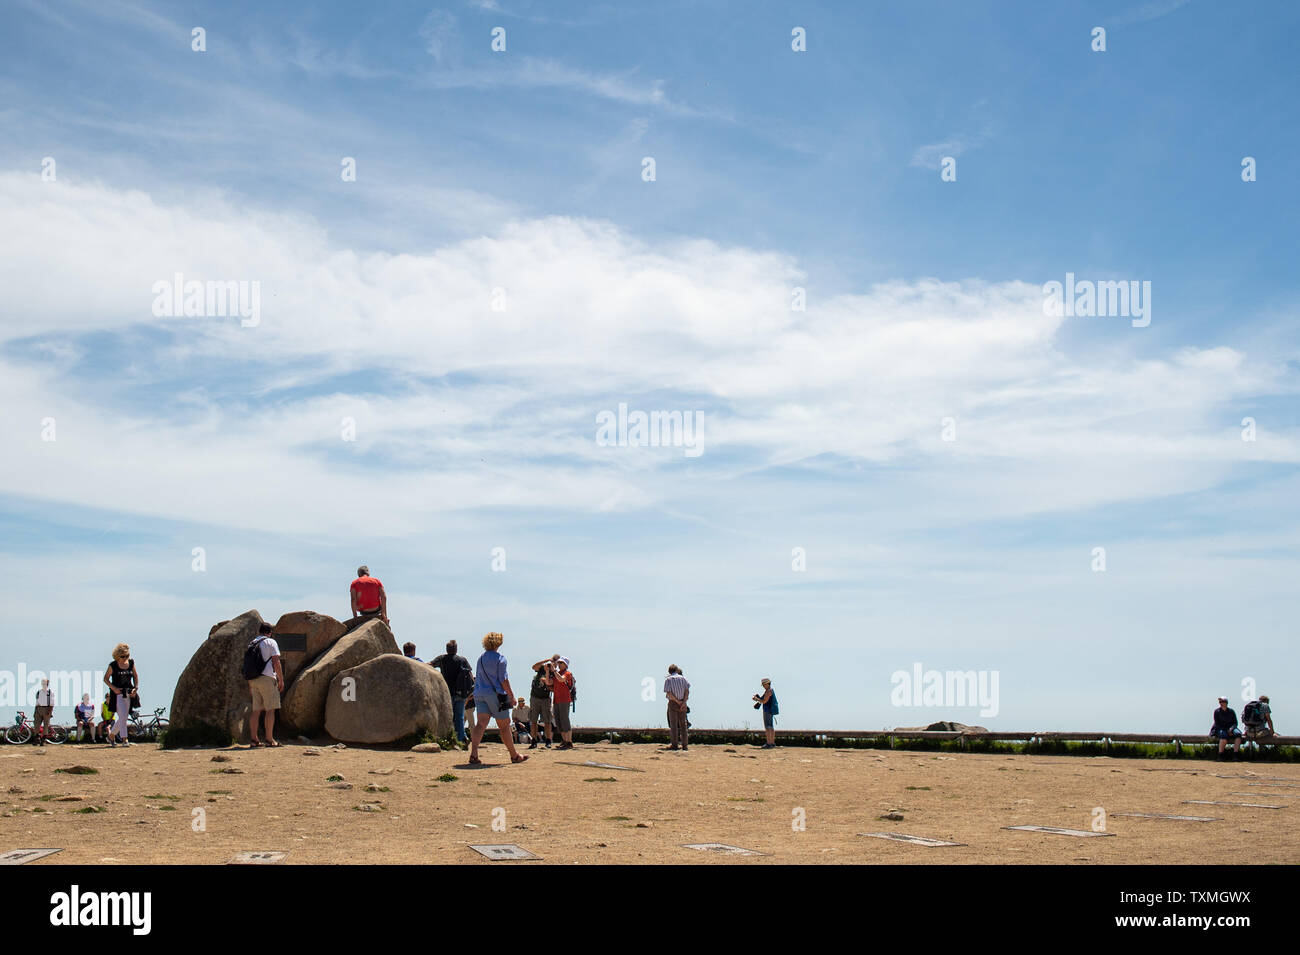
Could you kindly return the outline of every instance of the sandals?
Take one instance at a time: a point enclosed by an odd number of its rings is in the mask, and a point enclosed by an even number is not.
[[[512,763],[521,763],[529,759],[529,756],[520,754],[515,754],[512,758]]]
[[[280,748],[282,744],[276,741],[272,740],[264,744],[267,748]]]
[[[250,743],[250,748],[260,748],[263,744],[258,740],[252,740]]]
[[[469,765],[482,765],[482,760],[477,757],[472,757],[468,761]]]

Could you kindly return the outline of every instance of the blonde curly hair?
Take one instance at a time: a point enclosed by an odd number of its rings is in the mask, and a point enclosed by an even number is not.
[[[482,643],[483,649],[491,651],[495,651],[502,645],[504,638],[502,634],[497,632],[490,632],[484,636]]]
[[[113,651],[113,659],[122,659],[129,658],[130,654],[130,649],[128,645],[124,643],[119,643]]]

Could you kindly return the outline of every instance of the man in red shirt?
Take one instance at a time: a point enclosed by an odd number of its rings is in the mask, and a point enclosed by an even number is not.
[[[357,569],[358,576],[350,585],[351,608],[354,619],[378,617],[388,625],[386,594],[382,582],[371,576],[367,566],[363,565]]]
[[[555,661],[555,674],[553,684],[553,699],[552,710],[556,728],[560,731],[563,741],[559,749],[564,750],[573,749],[570,715],[573,699],[575,679],[568,667],[568,659],[560,658]]]

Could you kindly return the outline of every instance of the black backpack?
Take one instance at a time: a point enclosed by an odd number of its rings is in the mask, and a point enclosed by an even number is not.
[[[462,659],[460,663],[459,671],[456,675],[456,696],[466,697],[474,690],[474,677],[473,672],[468,662]]]
[[[1261,713],[1262,706],[1260,701],[1257,700],[1249,702],[1243,709],[1242,716],[1243,723],[1248,724],[1260,724],[1264,723]]]
[[[261,675],[267,662],[261,656],[261,643],[266,639],[264,635],[259,635],[249,643],[244,653],[242,667],[242,674],[245,679],[250,681]]]

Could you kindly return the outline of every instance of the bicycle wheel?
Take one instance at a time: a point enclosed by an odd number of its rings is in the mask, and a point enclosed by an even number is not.
[[[32,730],[26,725],[15,725],[10,727],[6,730],[5,737],[6,741],[10,743],[19,744],[28,743],[32,737]]]
[[[136,721],[132,721],[128,723],[127,731],[128,739],[134,742],[139,742],[147,740],[149,736],[149,730],[145,725]]]
[[[46,738],[47,742],[54,744],[61,744],[67,741],[69,734],[67,727],[59,725],[51,725]]]
[[[169,719],[159,718],[156,721],[153,727],[152,738],[157,739],[161,734],[166,732],[169,728]]]

